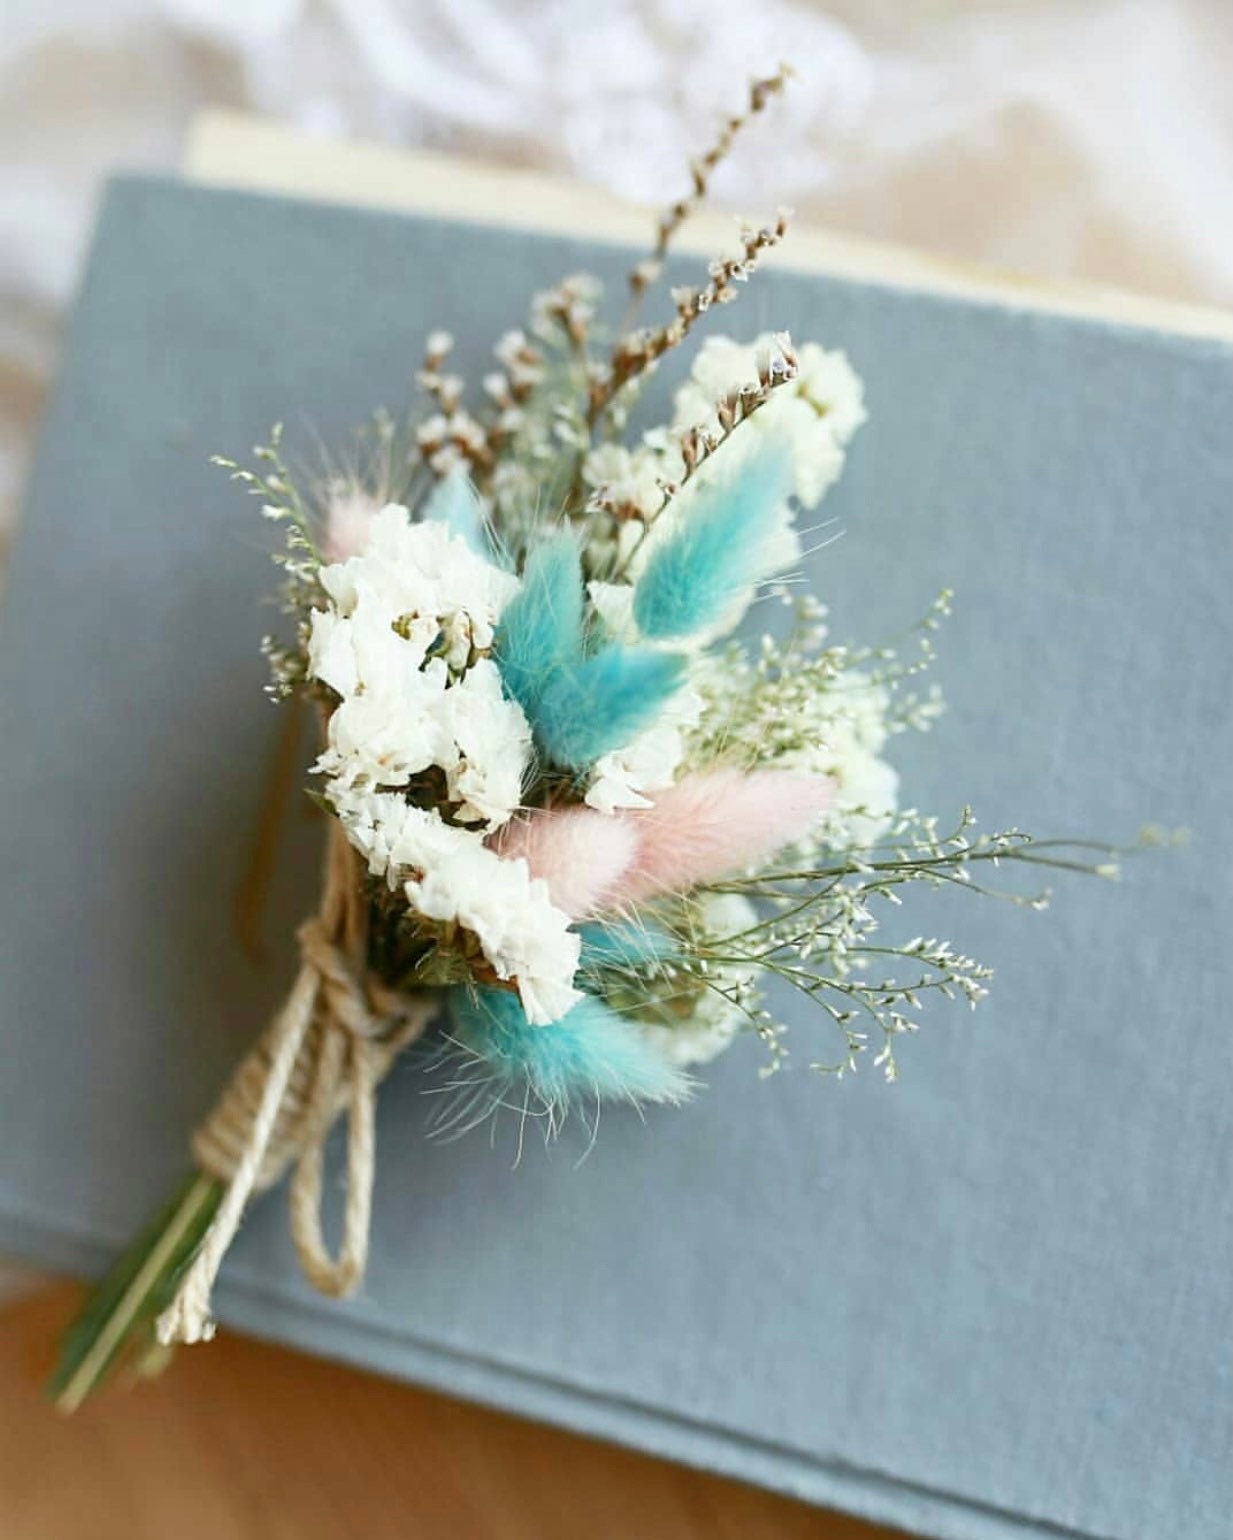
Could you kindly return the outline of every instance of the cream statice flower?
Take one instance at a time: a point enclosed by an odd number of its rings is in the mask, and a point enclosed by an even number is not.
[[[494,626],[503,608],[517,590],[518,580],[477,553],[466,540],[439,521],[413,522],[407,508],[390,503],[371,518],[367,542],[357,556],[321,569],[321,581],[339,618],[368,617],[397,626],[397,635],[416,650],[421,665],[431,649],[459,672],[473,649],[481,652],[491,647]]]
[[[483,835],[505,823],[520,802],[523,775],[531,756],[531,733],[520,706],[505,697],[498,669],[487,654],[501,610],[517,590],[517,579],[489,563],[442,523],[413,523],[406,509],[392,505],[371,516],[366,544],[358,554],[321,570],[329,607],[312,613],[308,651],[309,673],[341,697],[329,718],[326,746],[315,768],[327,777],[327,797],[372,872],[402,891],[412,910],[426,920],[472,933],[498,979],[515,981],[529,1020],[540,1025],[564,1014],[580,997],[572,985],[580,946],[566,916],[552,905],[546,883],[532,879],[525,862],[503,860],[485,845]],[[399,790],[415,776],[434,767],[445,775],[444,799],[460,827],[445,822],[438,811],[415,806]]]
[[[608,504],[645,520],[653,519],[664,500],[663,480],[665,472],[663,453],[646,440],[633,448],[611,443],[599,446],[588,453],[583,464],[583,480]]]
[[[458,821],[494,828],[506,821],[519,804],[523,774],[531,755],[531,733],[521,708],[504,696],[498,671],[487,654],[501,610],[517,589],[517,579],[484,559],[461,537],[437,522],[413,523],[406,509],[392,504],[370,518],[367,542],[359,553],[320,572],[329,607],[312,612],[308,651],[309,674],[341,697],[329,720],[326,746],[315,768],[327,777],[330,796],[347,789],[405,786],[413,776],[435,767],[445,774],[447,800],[456,807]]]
[[[861,382],[842,351],[829,351],[814,343],[806,343],[793,351],[798,367],[796,378],[779,388],[732,440],[738,454],[753,453],[761,437],[771,433],[784,437],[792,460],[795,495],[806,509],[814,509],[842,471],[846,446],[866,419]],[[717,431],[716,402],[758,377],[759,353],[774,352],[779,346],[774,334],[765,334],[747,345],[726,337],[710,337],[698,351],[689,378],[674,396],[673,426],[680,431],[699,425]]]
[[[490,830],[505,822],[520,803],[523,777],[530,754],[530,730],[520,707],[505,696],[499,672],[492,660],[484,658],[473,663],[443,699],[441,719],[448,732],[447,797],[459,803],[458,819],[463,822],[482,821]]]
[[[696,723],[703,708],[703,699],[687,684],[666,704],[658,721],[620,749],[601,756],[592,768],[584,799],[587,804],[604,813],[613,813],[622,808],[644,808],[651,805],[649,794],[672,786],[686,758],[686,734]]]
[[[392,889],[401,889],[413,912],[444,926],[458,926],[473,935],[498,978],[515,983],[529,1023],[542,1026],[561,1018],[582,996],[572,983],[579,962],[580,938],[567,916],[552,903],[547,882],[531,876],[526,860],[499,857],[475,832],[445,824],[437,811],[416,807],[396,792],[351,789],[338,793],[333,805],[352,843],[367,860],[371,874],[383,877]]]

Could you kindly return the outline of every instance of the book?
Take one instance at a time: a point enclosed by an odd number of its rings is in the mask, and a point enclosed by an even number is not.
[[[1036,830],[1130,837],[1145,820],[1193,829],[1195,848],[1146,858],[1119,886],[1073,886],[1044,918],[955,900],[951,929],[999,974],[980,1016],[936,1011],[889,1089],[870,1073],[838,1087],[806,1072],[810,1026],[796,1025],[798,1068],[757,1085],[758,1045],[739,1045],[684,1113],[606,1118],[600,1141],[492,1148],[482,1135],[444,1146],[425,1138],[431,1081],[409,1060],[382,1087],[373,1257],[362,1294],[345,1304],[322,1301],[298,1277],[277,1195],[264,1199],[242,1231],[217,1301],[224,1324],[942,1537],[1224,1535],[1229,1515],[1229,861],[1231,356],[1228,340],[782,267],[761,274],[727,328],[778,326],[846,349],[866,382],[870,418],[823,513],[844,536],[809,557],[808,574],[844,634],[885,641],[947,585],[958,592],[938,671],[953,710],[899,758],[907,801],[947,807],[971,798],[988,828],[1012,809]],[[305,803],[273,817],[283,721],[263,697],[264,531],[207,457],[244,451],[279,417],[306,460],[319,441],[344,454],[354,424],[406,398],[425,331],[449,320],[467,374],[535,289],[580,266],[619,284],[630,254],[617,244],[435,215],[397,214],[139,178],[116,180],[106,198],[0,612],[0,1246],[42,1265],[96,1272],[185,1166],[185,1137],[287,986],[294,922],[314,906],[320,826]],[[272,874],[259,916],[252,905],[255,866]]]

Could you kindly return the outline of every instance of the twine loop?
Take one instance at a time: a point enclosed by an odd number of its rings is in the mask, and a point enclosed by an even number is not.
[[[294,1164],[289,1200],[291,1230],[302,1271],[319,1292],[340,1297],[352,1292],[363,1277],[367,1259],[375,1162],[375,1091],[401,1049],[423,1033],[436,1008],[431,995],[401,995],[384,987],[363,970],[366,912],[353,855],[339,826],[332,826],[321,910],[298,929],[301,963],[295,982],[276,1018],[237,1069],[215,1108],[193,1136],[193,1151],[200,1169],[225,1184],[224,1195],[201,1245],[156,1326],[161,1343],[208,1341],[215,1331],[209,1303],[215,1279],[251,1196],[273,1185]],[[346,1194],[339,1250],[331,1256],[322,1231],[321,1200],[325,1142],[335,1121],[345,1110],[348,1120]]]

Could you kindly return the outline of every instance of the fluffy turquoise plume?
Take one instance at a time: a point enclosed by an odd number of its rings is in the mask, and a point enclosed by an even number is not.
[[[586,995],[561,1020],[546,1026],[529,1025],[516,994],[507,990],[458,988],[450,990],[449,999],[456,1035],[463,1046],[481,1058],[491,1075],[493,1103],[523,1106],[528,1088],[534,1101],[558,1124],[573,1103],[612,1099],[630,1102],[680,1102],[690,1093],[691,1079],[646,1042],[637,1029],[593,996]]]
[[[520,591],[504,611],[494,639],[494,655],[508,693],[525,711],[539,750],[548,761],[572,770],[583,770],[608,751],[619,747],[652,721],[679,681],[682,659],[654,650],[609,645],[587,655],[583,621],[584,587],[579,543],[572,533],[564,530],[534,548],[527,561]]]
[[[423,519],[443,523],[454,533],[464,539],[476,550],[482,553],[486,550],[483,515],[479,500],[463,471],[455,470],[435,485],[425,500],[423,507]]]
[[[456,469],[436,484],[425,500],[422,515],[424,519],[445,524],[451,532],[465,540],[477,553],[503,567],[506,563],[494,540],[480,500],[464,470]]]
[[[579,543],[572,533],[564,530],[536,546],[528,557],[520,591],[504,610],[494,640],[494,655],[509,695],[521,705],[534,729],[541,695],[562,668],[577,662],[583,652],[583,583]]]
[[[684,506],[680,524],[655,548],[637,584],[632,611],[640,632],[650,640],[665,641],[692,635],[717,623],[735,598],[769,576],[764,555],[765,542],[791,491],[791,463],[782,445],[771,441],[747,461],[732,480],[703,479]]]
[[[684,659],[649,648],[631,648],[614,644],[559,670],[540,698],[530,720],[538,745],[550,761],[580,772],[606,752],[620,747],[653,721],[680,682]]]
[[[680,942],[665,927],[651,920],[637,920],[590,921],[577,927],[582,941],[579,967],[581,971],[609,968],[638,968],[671,961],[680,954]]]

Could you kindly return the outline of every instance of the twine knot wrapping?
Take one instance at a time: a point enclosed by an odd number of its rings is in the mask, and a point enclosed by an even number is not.
[[[289,1198],[291,1232],[305,1277],[321,1292],[339,1297],[352,1292],[363,1276],[367,1259],[375,1160],[374,1109],[376,1088],[402,1048],[422,1034],[436,1008],[432,995],[400,995],[364,972],[365,908],[352,852],[339,825],[331,830],[321,911],[299,928],[301,962],[297,978],[278,1015],[236,1071],[215,1108],[193,1136],[193,1151],[200,1169],[225,1184],[225,1192],[202,1243],[156,1326],[162,1344],[207,1341],[215,1332],[210,1306],[213,1284],[251,1196],[273,1185],[295,1163]],[[325,1143],[334,1121],[345,1109],[348,1116],[346,1195],[339,1252],[332,1257],[323,1236],[320,1212]]]

